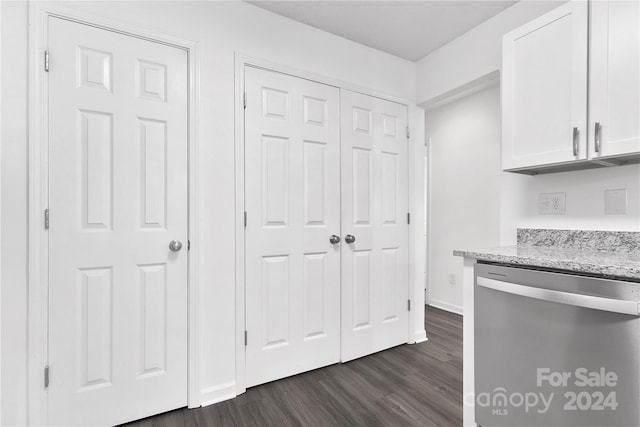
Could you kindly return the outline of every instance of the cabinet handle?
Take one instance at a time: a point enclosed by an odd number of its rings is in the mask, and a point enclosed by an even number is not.
[[[579,142],[579,132],[578,127],[573,127],[573,156],[578,156]]]
[[[602,126],[599,122],[595,122],[594,143],[595,152],[600,154],[601,146],[601,134]]]

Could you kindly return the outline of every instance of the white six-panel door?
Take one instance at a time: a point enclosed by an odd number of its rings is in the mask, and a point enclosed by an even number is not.
[[[338,362],[340,357],[340,244],[330,244],[330,235],[340,235],[340,181],[339,92],[337,88],[274,72],[247,67],[245,73],[247,105],[245,113],[245,204],[247,213],[246,238],[246,386],[252,386]]]
[[[404,343],[408,342],[408,219],[407,106],[345,90],[341,90],[342,229],[344,240],[342,248],[342,319],[341,360],[346,361]],[[348,244],[349,235],[356,240]]]
[[[49,242],[49,363],[50,367],[49,422],[53,425],[114,425],[187,405],[187,53],[180,49],[57,18],[49,18],[49,197],[50,219]],[[174,239],[185,244],[181,251],[172,252],[167,245]]]

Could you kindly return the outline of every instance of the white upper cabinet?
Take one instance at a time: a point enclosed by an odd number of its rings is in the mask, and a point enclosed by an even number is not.
[[[503,169],[531,173],[555,171],[638,162],[640,158],[640,1],[572,0],[506,35],[503,40],[502,97],[503,137]]]
[[[589,157],[594,159],[640,153],[640,1],[594,1],[591,5],[590,52],[589,146]]]
[[[586,2],[576,1],[567,3],[504,36],[503,45],[502,90],[503,128],[503,169],[514,169],[567,162],[586,158],[587,94],[587,46],[588,6]]]

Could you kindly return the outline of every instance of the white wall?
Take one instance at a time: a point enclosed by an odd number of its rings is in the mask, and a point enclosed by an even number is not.
[[[500,96],[499,87],[496,81],[492,86],[432,110],[426,112],[426,136],[429,143],[429,225],[428,304],[462,313],[462,258],[452,256],[454,249],[473,247],[495,246],[499,244],[500,222]]]
[[[560,5],[564,1],[550,1],[522,0],[433,52],[418,62],[417,69],[417,100],[419,104],[428,101],[432,101],[440,97],[446,97],[448,93],[496,70],[500,67],[502,55],[502,36],[507,32]]]
[[[556,228],[598,230],[640,231],[640,165],[625,166],[533,176],[526,176],[507,173],[503,173],[501,207],[501,244],[506,245],[516,244],[516,228]],[[539,215],[537,205],[539,193],[551,193],[562,192],[566,193],[566,215]],[[627,189],[627,215],[605,215],[604,191],[611,189]]]
[[[28,215],[27,206],[27,82],[26,78],[27,62],[27,9],[25,3],[1,2],[1,59],[0,57],[2,94],[1,102],[2,124],[0,153],[2,178],[1,189],[1,262],[2,268],[0,282],[2,286],[1,313],[2,362],[1,425],[19,425],[25,423],[27,390],[26,386],[27,368],[27,222]]]
[[[156,30],[168,31],[177,37],[201,41],[200,171],[201,207],[200,216],[201,234],[195,243],[201,250],[202,309],[201,380],[204,400],[214,400],[235,391],[235,338],[233,325],[235,308],[234,221],[234,51],[374,89],[399,98],[413,99],[415,94],[415,64],[292,21],[242,2],[160,2],[92,2],[64,3],[63,7],[86,11],[109,19]],[[27,12],[26,3],[1,2],[2,77],[2,237],[2,385],[2,425],[24,424],[26,420],[27,300]]]

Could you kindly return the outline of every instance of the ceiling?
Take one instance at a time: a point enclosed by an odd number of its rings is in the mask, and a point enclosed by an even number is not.
[[[472,0],[454,1],[450,0],[382,1],[377,0],[363,1],[344,0],[340,1],[299,0],[295,1],[264,1],[247,1],[256,6],[328,32],[411,61],[416,61],[517,2],[516,1],[498,0]]]

